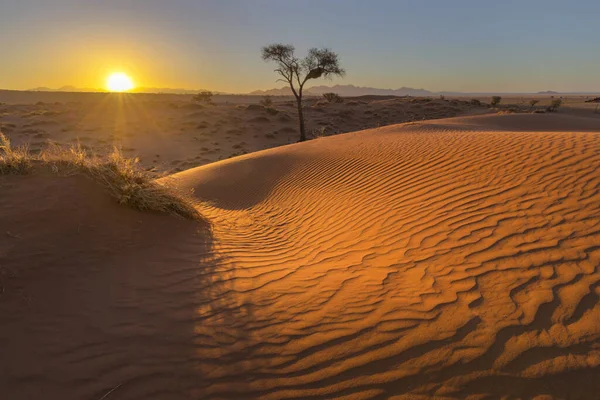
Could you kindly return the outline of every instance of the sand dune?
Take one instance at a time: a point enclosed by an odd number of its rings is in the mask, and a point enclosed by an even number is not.
[[[91,206],[75,188],[91,184],[72,177],[30,182],[0,180],[7,197],[0,197],[2,230],[12,233],[0,244],[0,259],[5,293],[0,299],[1,343],[11,343],[1,350],[0,385],[11,398],[102,398],[233,398],[455,399],[508,398],[595,398],[600,388],[600,270],[600,120],[561,115],[520,114],[465,117],[405,124],[345,134],[258,152],[174,174],[181,186],[194,189],[202,211],[213,224],[212,232],[188,222],[121,209],[99,193]]]

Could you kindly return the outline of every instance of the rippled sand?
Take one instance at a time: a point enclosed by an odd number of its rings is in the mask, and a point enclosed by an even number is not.
[[[600,121],[581,117],[529,114],[467,117],[392,126],[336,136],[259,152],[186,171],[173,176],[182,186],[193,188],[213,229],[167,217],[144,214],[120,208],[99,192],[91,203],[79,189],[96,190],[77,177],[48,179],[33,177],[0,181],[0,219],[12,234],[0,243],[0,266],[5,293],[0,298],[1,343],[0,389],[12,399],[43,398],[173,399],[320,398],[370,399],[389,398],[595,398],[600,388],[600,192]]]

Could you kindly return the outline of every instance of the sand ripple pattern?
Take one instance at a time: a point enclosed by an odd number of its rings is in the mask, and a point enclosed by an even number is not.
[[[600,125],[596,119],[533,114],[471,117],[401,125],[336,136],[268,150],[182,172],[174,177],[210,204],[200,207],[213,224],[214,241],[184,220],[132,212],[97,194],[86,180],[58,190],[47,178],[33,178],[29,189],[20,181],[1,188],[9,195],[0,196],[0,230],[20,234],[0,241],[0,269],[17,272],[0,298],[0,399],[93,399],[482,399],[487,398],[596,399],[600,390]]]
[[[204,211],[214,220],[219,254],[228,261],[221,266],[231,288],[224,292],[238,318],[225,324],[220,313],[198,313],[197,332],[205,339],[199,344],[198,364],[211,383],[196,392],[203,398],[384,398],[409,394],[424,398],[457,398],[509,394],[527,397],[544,394],[560,397],[585,396],[591,377],[600,375],[600,270],[600,134],[592,132],[517,132],[498,129],[496,125],[514,118],[538,118],[543,116],[504,116],[441,121],[435,124],[412,124],[344,135],[266,152],[183,175],[183,181],[199,180],[197,194],[212,185],[229,185]],[[253,171],[251,182],[234,180],[240,169]],[[490,118],[495,130],[484,128]],[[256,204],[244,204],[249,195]]]

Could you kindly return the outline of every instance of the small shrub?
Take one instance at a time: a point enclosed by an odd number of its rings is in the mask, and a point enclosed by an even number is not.
[[[203,103],[211,104],[212,102],[213,92],[209,91],[203,91],[193,96],[192,100],[196,102]]]
[[[146,171],[139,166],[139,159],[125,158],[117,148],[105,158],[101,158],[89,155],[80,145],[65,148],[52,144],[46,149],[38,154],[29,153],[26,147],[12,148],[9,139],[0,132],[0,175],[9,174],[26,174],[37,168],[47,169],[54,173],[67,175],[81,173],[86,175],[103,185],[120,204],[124,204],[136,209],[167,213],[195,220],[204,220],[194,205],[194,201],[189,194],[182,192],[169,182],[159,183]]]
[[[553,99],[550,105],[547,109],[548,112],[556,112],[561,105],[562,103],[562,99],[558,98],[560,99]]]
[[[325,93],[324,92],[323,97],[327,102],[332,103],[339,103],[343,102],[343,99],[336,93]]]
[[[540,100],[535,99],[531,99],[529,103],[532,109],[537,103],[538,105],[539,101]]]
[[[326,127],[321,127],[312,130],[312,134],[313,138],[318,138],[326,136]]]
[[[10,174],[8,173],[21,174],[26,173],[31,167],[31,159],[27,147],[12,148],[9,138],[0,132],[0,174]]]
[[[477,106],[481,106],[482,104],[480,100],[476,99],[471,99],[470,102],[471,105]]]
[[[493,96],[490,103],[492,107],[496,107],[499,103],[500,104],[502,98],[499,96]]]
[[[271,96],[264,96],[262,100],[261,99],[260,104],[266,108],[272,106],[273,102],[271,98]]]
[[[439,99],[443,101],[444,99],[445,101],[445,96],[444,95],[440,95]]]

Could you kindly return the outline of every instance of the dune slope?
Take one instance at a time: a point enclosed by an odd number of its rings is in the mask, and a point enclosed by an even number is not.
[[[203,210],[214,222],[219,252],[228,260],[228,273],[235,289],[235,307],[244,316],[233,323],[245,335],[218,349],[220,360],[228,360],[227,366],[205,370],[215,380],[205,393],[229,398],[251,393],[271,398],[348,396],[354,398],[375,398],[408,393],[461,398],[471,394],[512,394],[527,397],[547,393],[561,399],[599,386],[588,378],[600,375],[600,308],[597,304],[600,282],[600,170],[600,127],[597,121],[556,115],[501,115],[451,119],[382,128],[272,150],[178,174],[178,178],[214,205]],[[211,338],[220,315],[207,315],[201,331]]]
[[[0,385],[14,398],[29,398],[41,392],[48,398],[157,398],[263,398],[267,399],[310,398],[378,399],[383,398],[498,398],[505,395],[526,398],[592,398],[600,389],[600,270],[600,126],[596,119],[533,114],[468,117],[393,126],[336,136],[259,152],[186,171],[174,176],[182,186],[194,189],[214,227],[211,237],[186,222],[121,209],[109,203],[81,212],[85,200],[70,197],[46,208],[51,211],[68,201],[79,212],[59,229],[59,238],[71,234],[76,242],[57,241],[48,227],[28,211],[38,203],[22,204],[1,215],[0,221],[9,221],[12,245],[0,247],[0,264],[15,272],[25,264],[38,266],[5,279],[6,292],[0,299],[1,341],[16,343],[1,354]],[[0,209],[25,196],[15,184]],[[74,234],[83,218],[87,222],[89,240]],[[41,250],[31,243],[52,243]],[[16,226],[30,227],[17,233]]]

